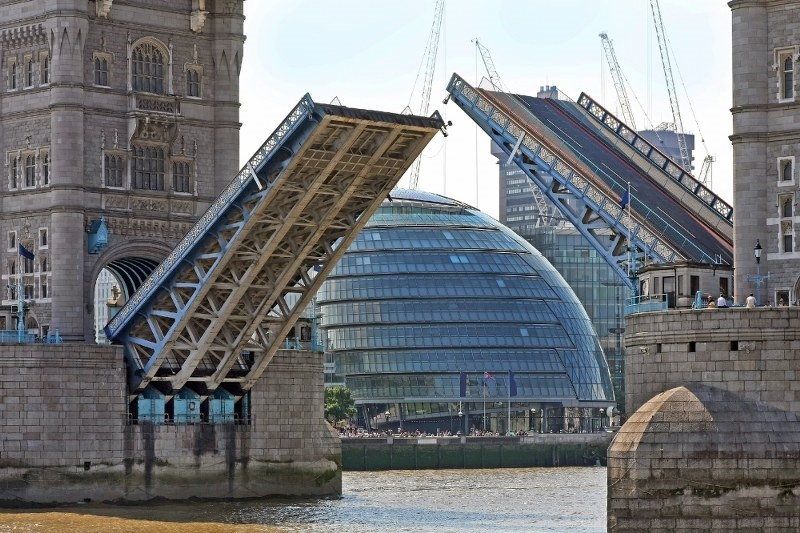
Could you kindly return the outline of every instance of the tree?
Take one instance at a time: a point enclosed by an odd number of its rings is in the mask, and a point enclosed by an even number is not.
[[[325,417],[330,421],[334,423],[353,417],[356,413],[355,404],[350,390],[344,386],[334,386],[325,389]]]

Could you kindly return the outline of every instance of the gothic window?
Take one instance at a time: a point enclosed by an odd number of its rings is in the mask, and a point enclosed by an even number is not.
[[[134,165],[133,188],[138,189],[164,191],[165,162],[165,152],[164,148],[154,147],[134,147]]]
[[[47,298],[49,297],[48,290],[47,278],[46,276],[42,276],[40,284],[40,298]]]
[[[13,61],[9,64],[8,71],[8,89],[13,90],[17,89],[17,65],[15,61]]]
[[[188,69],[186,73],[186,78],[187,88],[186,93],[188,97],[201,97],[201,91],[200,72],[196,69]]]
[[[26,156],[25,160],[24,177],[25,187],[35,187],[35,156],[31,154]]]
[[[190,186],[191,166],[189,162],[179,162],[174,162],[173,169],[173,187],[175,192],[187,193],[191,191]]]
[[[32,87],[34,84],[34,63],[33,59],[27,59],[26,62],[25,83],[26,87]]]
[[[782,99],[791,99],[794,97],[793,76],[793,62],[791,54],[787,54],[783,59],[781,68],[782,72]]]
[[[783,247],[783,252],[788,253],[788,252],[792,252],[793,236],[792,234],[784,234],[783,237],[782,241]]]
[[[9,231],[7,234],[8,246],[8,250],[16,251],[17,249],[16,238],[17,235],[15,231]]]
[[[42,177],[42,185],[49,185],[49,167],[50,163],[49,158],[49,152],[43,152],[40,157],[41,157]]]
[[[786,159],[781,161],[780,167],[781,181],[793,181],[793,167],[791,159]]]
[[[18,187],[18,161],[16,157],[12,156],[10,164],[10,187],[13,189]]]
[[[47,257],[42,257],[40,260],[40,271],[43,272],[47,272],[49,271],[49,267]]]
[[[793,208],[793,197],[783,197],[781,205],[781,217],[786,218],[790,218],[794,215],[792,214]]]
[[[40,60],[40,76],[41,84],[49,84],[49,78],[50,60],[48,55],[43,54]]]
[[[104,177],[105,185],[109,187],[124,187],[125,161],[122,156],[110,154],[106,154],[104,157]]]
[[[22,257],[23,271],[23,273],[28,274],[30,274],[34,272],[34,261],[31,259],[26,257]]]
[[[165,60],[163,52],[157,47],[150,43],[142,43],[133,50],[132,57],[132,80],[133,90],[160,94],[164,94],[165,66]]]
[[[39,248],[48,248],[48,233],[47,228],[40,228],[38,234],[39,232]],[[44,264],[46,264],[46,258],[43,259]]]
[[[109,86],[109,77],[108,60],[105,58],[97,57],[94,62],[95,78],[95,85],[102,86],[106,87]]]

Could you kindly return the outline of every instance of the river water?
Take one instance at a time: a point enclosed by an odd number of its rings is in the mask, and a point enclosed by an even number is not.
[[[346,472],[343,476],[343,496],[339,498],[304,500],[263,500],[122,506],[99,506],[92,505],[17,513],[0,513],[0,532],[18,531],[53,532],[212,532],[371,532],[433,531],[437,533],[475,531],[561,531],[578,532],[605,531],[606,509],[606,469],[599,467],[365,472]]]

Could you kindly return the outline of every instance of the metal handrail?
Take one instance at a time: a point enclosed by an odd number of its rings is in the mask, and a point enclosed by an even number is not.
[[[107,338],[113,340],[120,331],[122,327],[153,294],[165,279],[179,264],[206,234],[210,227],[218,221],[224,213],[225,209],[231,202],[247,185],[260,167],[279,147],[285,138],[293,132],[298,123],[316,107],[310,95],[306,94],[298,103],[279,126],[267,139],[187,234],[161,264],[157,267],[108,324],[105,328]]]

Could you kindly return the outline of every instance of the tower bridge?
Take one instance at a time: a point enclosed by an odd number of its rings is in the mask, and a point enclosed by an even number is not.
[[[686,261],[708,264],[731,265],[733,260],[733,208],[701,184],[686,171],[584,93],[577,102],[538,98],[475,88],[455,73],[448,86],[449,97],[474,120],[544,194],[593,246],[629,288],[635,289],[630,271],[645,263],[668,263]]]
[[[129,372],[129,392],[134,397],[151,385],[170,398],[187,385],[205,398],[224,385],[227,392],[239,397],[255,385],[317,289],[360,230],[429,141],[445,125],[437,113],[427,117],[379,112],[316,103],[306,94],[168,256],[143,281],[135,275],[143,270],[118,269],[135,291],[105,329],[108,339],[123,344]]]

